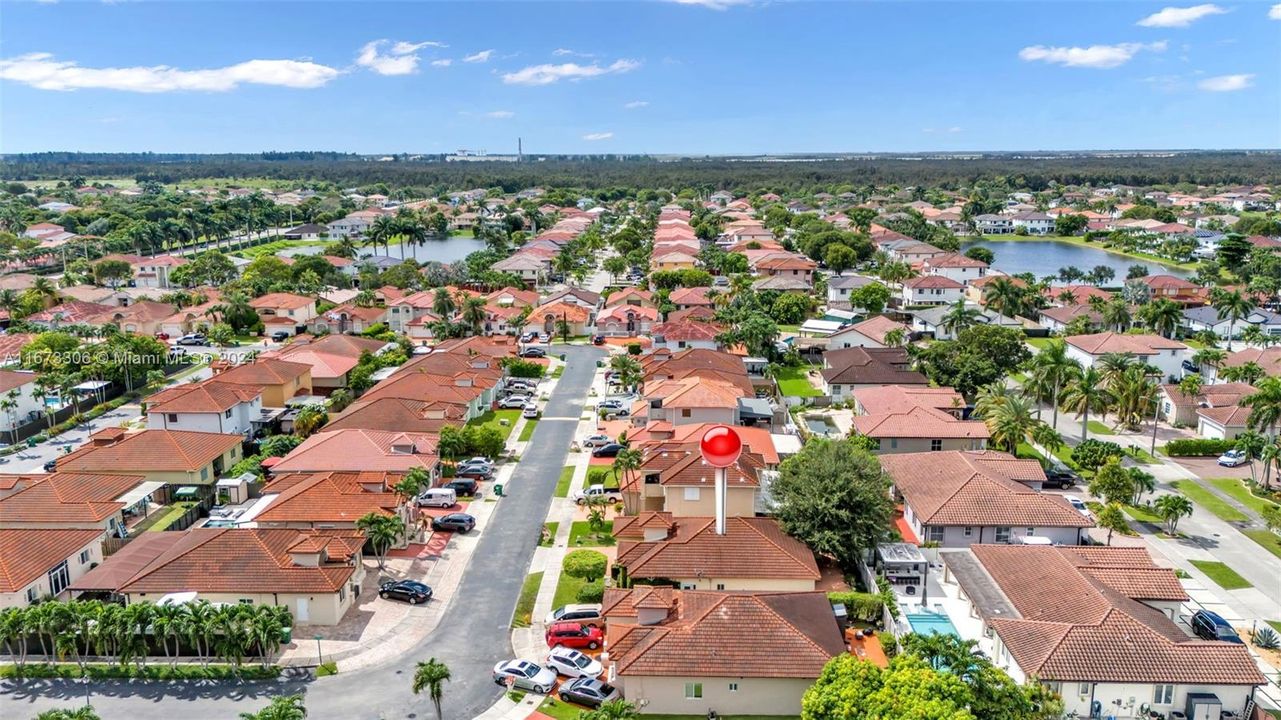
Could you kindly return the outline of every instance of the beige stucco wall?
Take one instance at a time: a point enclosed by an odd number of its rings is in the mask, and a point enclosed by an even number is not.
[[[301,623],[313,625],[336,625],[354,602],[353,584],[359,586],[364,576],[363,566],[358,566],[357,573],[347,581],[341,592],[309,594],[279,593],[199,593],[199,598],[214,603],[236,604],[246,600],[256,605],[273,605],[287,607],[293,616],[296,624]],[[128,603],[145,601],[155,602],[166,593],[129,593]],[[307,618],[300,617],[299,600],[306,600]],[[181,588],[174,588],[175,593]]]
[[[710,484],[706,487],[664,486],[666,497],[664,509],[678,517],[711,517],[715,515],[715,489]],[[728,488],[726,500],[726,511],[728,517],[751,517],[755,516],[754,503],[755,488]],[[686,489],[698,491],[698,499],[693,500],[686,499]]]
[[[642,700],[648,701],[640,711],[644,714],[674,714],[706,717],[708,710],[714,710],[721,715],[760,715],[795,716],[800,714],[801,698],[814,679],[679,677],[620,677],[614,680],[626,698],[635,704]],[[701,683],[701,698],[686,699],[686,683]],[[731,690],[731,683],[738,685],[736,690]]]
[[[102,538],[96,538],[66,558],[69,580],[72,585],[94,566],[102,563]],[[46,569],[34,580],[13,593],[0,593],[0,609],[14,607],[25,607],[30,604],[27,598],[28,588],[35,588],[37,600],[42,599],[51,593],[48,573],[56,564]],[[79,561],[83,552],[87,552],[88,556],[84,562]],[[65,590],[58,599],[67,599],[68,594]]]
[[[683,588],[705,590],[743,590],[766,591],[813,591],[815,587],[815,581],[810,579],[767,579],[745,578],[702,578],[693,577],[673,579]]]
[[[931,438],[883,438],[877,454],[915,453],[931,451]],[[945,451],[956,450],[969,450],[984,449],[987,440],[980,439],[943,439],[941,449]]]

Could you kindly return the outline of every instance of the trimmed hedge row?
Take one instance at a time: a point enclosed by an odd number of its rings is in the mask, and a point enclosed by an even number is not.
[[[884,605],[884,601],[881,595],[854,591],[840,591],[836,592],[829,592],[827,596],[831,604],[842,604],[846,607],[847,617],[864,622],[875,622],[881,619]]]
[[[1169,456],[1194,456],[1199,457],[1220,455],[1234,448],[1237,443],[1233,440],[1207,439],[1179,439],[1170,441],[1163,448],[1163,452]]]
[[[0,665],[0,678],[53,679],[76,679],[87,675],[90,679],[140,679],[163,680],[232,679],[238,677],[230,665],[214,664],[203,666],[195,664],[179,664],[172,667],[153,658],[153,663],[140,668],[132,664],[121,666],[112,664],[86,663],[84,676],[76,663],[28,663],[22,667],[12,664]],[[280,668],[276,666],[243,665],[239,670],[239,678],[247,680],[274,679],[280,675]]]

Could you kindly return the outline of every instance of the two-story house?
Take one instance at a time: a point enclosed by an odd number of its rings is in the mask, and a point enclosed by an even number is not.
[[[202,382],[191,384],[180,384],[160,391],[144,399],[149,428],[165,430],[186,430],[225,434],[239,434],[251,438],[256,430],[255,423],[262,419],[263,397],[261,389],[251,386],[229,384],[212,378]]]

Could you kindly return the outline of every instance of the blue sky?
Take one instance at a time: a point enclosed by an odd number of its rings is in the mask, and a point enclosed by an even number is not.
[[[1071,2],[745,2],[741,0],[564,3],[220,2],[63,2],[6,2],[0,31],[0,152],[44,150],[202,152],[320,149],[360,152],[447,152],[462,148],[512,153],[519,135],[527,152],[773,153],[798,152],[1147,148],[1281,148],[1281,6],[1265,3]]]

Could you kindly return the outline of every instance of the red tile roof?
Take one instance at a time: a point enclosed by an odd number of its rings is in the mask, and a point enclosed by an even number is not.
[[[813,554],[805,545],[785,534],[773,518],[729,517],[726,521],[726,535],[716,535],[713,518],[684,517],[671,519],[671,532],[666,540],[645,543],[642,527],[654,514],[643,513],[615,520],[614,533],[619,540],[616,562],[626,568],[633,578],[720,578],[817,580],[820,576]]]
[[[36,580],[44,576],[53,568],[88,546],[100,540],[102,534],[100,530],[90,529],[0,529],[0,593],[12,593],[21,591]]]
[[[0,369],[0,393],[5,393],[36,381],[41,376],[37,373],[28,371],[20,371]]]
[[[141,475],[117,475],[59,472],[48,475],[34,475],[29,477],[30,485],[0,501],[0,526],[24,523],[55,523],[68,525],[85,524],[97,525],[107,518],[123,509],[124,505],[116,500],[146,481]]]
[[[299,309],[304,308],[315,303],[315,298],[283,292],[281,293],[271,293],[261,296],[250,301],[250,306],[256,309]]]
[[[1149,334],[1141,335],[1123,334],[1112,332],[1071,336],[1064,338],[1067,343],[1091,355],[1098,355],[1108,353],[1121,353],[1139,355],[1156,355],[1162,350],[1185,350],[1188,346],[1180,342]]]
[[[242,403],[250,403],[261,396],[261,388],[256,386],[230,384],[211,379],[202,382],[174,386],[160,391],[144,399],[148,413],[216,413],[223,412]]]
[[[264,510],[253,518],[258,523],[352,523],[370,513],[393,515],[404,500],[389,490],[404,476],[390,473],[325,472],[275,475],[262,490],[263,495],[277,495]],[[379,491],[369,491],[366,487],[378,487]]]
[[[139,473],[169,471],[189,472],[201,469],[244,441],[243,435],[156,429],[147,429],[133,433],[125,433],[110,445],[96,445],[93,440],[71,453],[58,458],[58,469],[74,472],[127,473]]]
[[[407,472],[417,466],[431,471],[437,466],[439,458],[436,453],[438,436],[432,434],[353,429],[341,429],[316,434],[309,437],[272,468],[274,474],[294,472],[366,471]]]
[[[254,362],[238,365],[213,376],[209,381],[232,384],[254,386],[280,385],[297,380],[310,373],[311,366],[304,363],[291,362],[272,358],[258,358]]]

